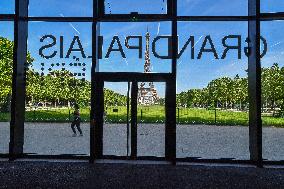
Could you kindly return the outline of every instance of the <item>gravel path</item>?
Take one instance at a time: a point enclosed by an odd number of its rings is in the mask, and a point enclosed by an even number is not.
[[[191,157],[214,158],[226,158],[249,159],[249,146],[248,127],[226,126],[188,125],[177,125],[177,157]],[[82,124],[82,129],[84,133],[84,137],[72,137],[72,132],[68,123],[26,123],[25,127],[25,136],[24,153],[51,154],[89,154],[89,124]],[[164,125],[138,124],[138,156],[164,156],[165,140]],[[104,155],[127,155],[127,136],[126,125],[108,124],[104,126]],[[284,128],[263,128],[263,158],[271,160],[284,160]],[[9,123],[0,123],[0,153],[7,153],[9,140]]]

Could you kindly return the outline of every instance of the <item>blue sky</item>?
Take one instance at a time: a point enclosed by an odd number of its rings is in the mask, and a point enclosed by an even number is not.
[[[237,59],[237,50],[229,51],[226,60],[215,60],[212,53],[204,53],[201,60],[197,60],[197,56],[206,35],[210,35],[213,41],[219,56],[221,56],[224,49],[222,45],[222,38],[227,35],[242,35],[242,50],[245,46],[245,39],[247,36],[247,22],[178,22],[178,29],[180,49],[191,35],[195,37],[195,58],[191,61],[189,46],[183,55],[178,61],[177,92],[184,91],[193,88],[205,88],[209,81],[219,77],[228,76],[232,77],[237,74],[246,77],[247,59],[242,51],[242,60]],[[69,63],[73,61],[72,59],[61,59],[57,56],[51,60],[46,60],[39,56],[38,50],[44,44],[39,41],[41,37],[48,34],[52,34],[59,39],[59,36],[64,36],[64,53],[66,54],[72,40],[73,36],[79,36],[83,46],[86,55],[91,55],[91,23],[57,23],[29,22],[29,29],[28,48],[35,60],[34,65],[34,69],[40,70],[42,61],[46,64],[45,70],[52,63],[62,62]],[[213,1],[209,0],[179,0],[178,11],[178,15],[247,15],[247,0],[217,0]],[[103,55],[105,55],[108,47],[114,35],[118,35],[122,44],[124,44],[124,40],[125,36],[134,35],[140,35],[144,36],[148,27],[151,36],[151,40],[158,35],[171,35],[171,26],[169,22],[142,23],[136,23],[101,23],[101,35],[104,36]],[[29,11],[29,16],[92,16],[92,0],[81,0],[79,5],[75,0],[66,1],[48,0],[30,0]],[[275,61],[284,67],[283,55],[284,57],[284,38],[283,34],[284,22],[278,21],[273,22],[262,22],[262,35],[267,39],[268,45],[268,53],[262,60],[262,67],[271,66]],[[100,70],[112,72],[127,71],[143,72],[145,41],[143,37],[143,59],[138,59],[138,50],[129,50],[123,45],[123,49],[127,58],[123,59],[119,53],[112,53],[109,59],[104,58],[100,62]],[[125,0],[120,1],[112,0],[108,0],[106,4],[106,13],[126,13],[135,11],[146,13],[165,13],[167,3],[162,0],[146,0],[142,3],[137,1]],[[263,12],[267,12],[284,11],[284,1],[274,0],[261,0],[262,4],[261,8]],[[152,72],[170,72],[172,63],[168,60],[161,60],[156,58],[151,54]],[[0,35],[13,40],[13,22],[0,22]],[[0,0],[0,13],[8,14],[14,12],[14,5],[12,0]],[[158,43],[158,52],[161,54],[167,54],[167,44],[164,40]],[[122,93],[125,89],[124,85],[116,84],[109,84],[106,86]],[[90,71],[91,59],[82,59],[87,65],[86,78],[90,80]],[[59,43],[45,52],[47,54],[55,50],[59,51]],[[157,85],[158,89],[163,97],[164,89],[164,85]],[[73,72],[79,72],[78,68],[68,68]],[[72,53],[72,56],[80,57],[80,53]],[[229,44],[236,44],[236,41],[230,41]],[[137,45],[137,41],[134,40],[130,42]],[[120,6],[124,2],[126,6]],[[53,69],[61,69],[60,66]]]
[[[213,0],[178,0],[178,14],[181,15],[247,15],[247,4],[248,0]],[[78,16],[92,16],[92,0],[80,0],[80,4],[77,0],[60,1],[56,0],[30,0],[30,16],[56,16],[61,13],[63,13],[67,16],[75,15]],[[166,0],[144,0],[140,1],[126,0],[106,0],[105,4],[107,13],[127,13],[132,12],[155,13],[165,13],[166,9]],[[283,12],[284,5],[284,1],[278,0],[261,0],[261,8],[262,12]],[[14,13],[14,4],[15,0],[0,0],[0,12],[6,14]],[[125,4],[125,7],[120,5]],[[151,4],[151,6],[147,5]]]

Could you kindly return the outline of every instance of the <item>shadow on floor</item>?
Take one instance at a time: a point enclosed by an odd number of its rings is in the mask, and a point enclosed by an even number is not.
[[[0,162],[0,188],[90,188],[179,188],[244,188],[271,188],[275,189],[284,187],[284,169],[262,169],[250,167],[229,167],[186,165],[179,165],[175,166],[169,165],[123,164],[93,164],[74,162]]]

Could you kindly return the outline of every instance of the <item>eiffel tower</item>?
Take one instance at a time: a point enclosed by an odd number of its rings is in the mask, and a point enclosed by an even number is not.
[[[138,103],[141,105],[151,105],[156,104],[159,99],[156,88],[155,87],[153,82],[149,82],[148,85],[144,82],[142,82],[139,87],[138,94]],[[144,73],[151,73],[151,69],[150,52],[150,35],[147,28],[146,39],[146,43],[145,60],[144,69]]]

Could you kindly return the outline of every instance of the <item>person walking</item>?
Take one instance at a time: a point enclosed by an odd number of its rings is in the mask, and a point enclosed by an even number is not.
[[[81,120],[80,116],[80,112],[79,107],[76,103],[74,106],[74,110],[75,108],[73,115],[73,120],[71,124],[71,128],[73,132],[73,135],[71,136],[76,137],[77,135],[75,127],[75,125],[80,134],[79,136],[83,136],[82,129],[81,131],[80,124]]]

